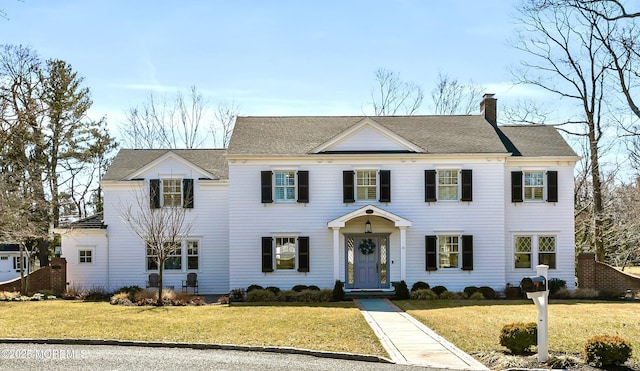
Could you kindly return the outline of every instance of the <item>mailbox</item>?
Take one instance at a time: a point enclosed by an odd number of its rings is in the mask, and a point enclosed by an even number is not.
[[[539,292],[547,290],[547,285],[546,278],[542,276],[537,276],[533,277],[526,277],[521,280],[520,285],[521,290],[526,293],[529,292]]]

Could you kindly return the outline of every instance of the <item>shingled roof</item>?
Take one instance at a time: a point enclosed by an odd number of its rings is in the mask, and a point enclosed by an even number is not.
[[[140,169],[169,152],[172,152],[215,176],[220,179],[228,179],[228,167],[225,159],[226,149],[121,149],[114,159],[112,163],[102,179],[106,181],[115,180],[124,180]]]
[[[516,156],[576,156],[575,152],[571,149],[553,127],[536,125],[505,127],[506,131],[502,131],[502,125],[497,129],[481,115],[435,115],[431,116],[391,116],[369,117],[375,122],[421,148],[428,154],[452,154],[511,153]],[[228,150],[228,155],[301,155],[308,154],[318,147],[365,119],[367,116],[292,116],[290,117],[238,117]]]
[[[104,223],[104,217],[103,213],[99,213],[79,220],[68,224],[63,228],[72,229],[105,229],[108,227]]]

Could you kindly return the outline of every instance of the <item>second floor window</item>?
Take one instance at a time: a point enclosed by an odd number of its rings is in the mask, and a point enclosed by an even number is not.
[[[162,179],[162,189],[163,207],[180,207],[182,203],[182,198],[181,179]]]
[[[524,201],[542,201],[544,196],[544,171],[524,171],[524,188],[523,186],[524,194]]]
[[[458,178],[459,170],[438,170],[437,174],[438,176],[438,200],[458,200],[458,185],[459,183]]]
[[[289,201],[293,202],[296,200],[296,196],[295,171],[274,171],[275,179],[275,202],[284,201]]]
[[[358,170],[356,173],[356,199],[359,201],[363,201],[376,200],[377,180],[377,171],[373,170]]]

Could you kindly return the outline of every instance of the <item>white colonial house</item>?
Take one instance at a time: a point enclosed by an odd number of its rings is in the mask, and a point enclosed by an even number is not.
[[[507,283],[517,285],[524,276],[535,275],[536,264],[548,264],[550,277],[565,280],[572,289],[574,284],[573,168],[578,157],[553,127],[541,125],[497,126],[495,97],[485,94],[479,115],[425,116],[238,117],[228,149],[162,150],[121,150],[103,178],[104,214],[79,222],[62,231],[62,255],[68,259],[68,284],[78,286],[101,286],[111,290],[127,285],[143,285],[157,268],[145,245],[122,219],[119,210],[135,203],[142,191],[146,198],[149,214],[162,207],[185,207],[194,226],[178,253],[165,264],[165,284],[179,288],[188,273],[197,273],[200,293],[218,294],[255,284],[286,289],[299,284],[331,288],[336,280],[344,281],[346,290],[393,290],[393,283],[403,280],[410,286],[418,280],[457,291],[467,286],[489,286],[501,291]]]
[[[20,257],[19,244],[15,243],[0,243],[0,282],[12,280],[20,276],[21,265],[24,264],[25,272],[28,271],[29,265],[27,257],[23,254],[22,259]]]

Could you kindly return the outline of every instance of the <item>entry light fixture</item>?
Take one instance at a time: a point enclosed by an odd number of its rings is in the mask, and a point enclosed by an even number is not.
[[[364,233],[368,234],[372,233],[372,231],[371,224],[368,218],[365,224],[365,228]]]

